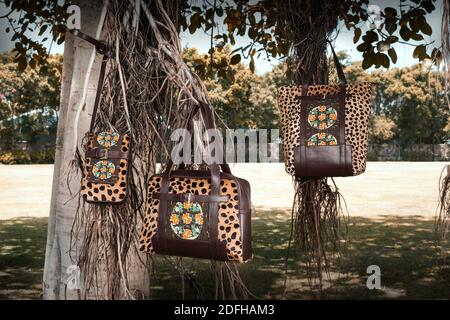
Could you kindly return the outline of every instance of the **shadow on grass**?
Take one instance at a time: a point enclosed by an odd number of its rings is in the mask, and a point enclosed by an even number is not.
[[[42,288],[42,279],[46,241],[47,231],[47,218],[20,218],[8,220],[0,220],[0,299],[40,299]]]
[[[384,299],[388,298],[413,299],[450,299],[450,260],[442,259],[434,240],[434,221],[420,217],[381,216],[374,218],[351,218],[349,228],[350,245],[345,256],[341,259],[340,268],[331,268],[332,285],[325,288],[321,294],[311,290],[308,284],[304,267],[301,262],[290,261],[287,299]],[[40,297],[47,219],[35,219],[0,220],[0,299],[20,298],[24,299]],[[257,208],[253,221],[253,237],[254,259],[249,263],[240,266],[240,273],[247,286],[257,298],[279,299],[283,289],[286,248],[289,236],[289,225],[290,211]],[[174,267],[161,257],[156,257],[151,286],[153,299],[181,299],[181,279]],[[200,295],[187,280],[185,286],[185,298],[214,298],[214,290],[209,262],[185,258],[182,265],[196,280],[202,289]],[[378,265],[381,269],[381,290],[368,290],[366,286],[367,275],[366,270],[369,265]]]

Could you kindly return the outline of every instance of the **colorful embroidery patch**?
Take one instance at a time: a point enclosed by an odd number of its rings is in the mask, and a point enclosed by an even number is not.
[[[312,135],[307,141],[307,145],[310,146],[320,146],[333,145],[337,145],[337,140],[333,135],[325,133],[326,132],[322,132]]]
[[[97,136],[97,140],[98,144],[106,148],[112,147],[112,146],[116,145],[119,140],[119,134],[116,132],[100,132]]]
[[[105,160],[101,160],[94,164],[92,171],[93,174],[97,179],[104,180],[111,178],[112,174],[113,176],[115,172],[115,166],[111,161]]]
[[[329,128],[334,125],[337,119],[337,112],[334,108],[329,106],[321,105],[311,109],[308,115],[308,122],[312,127],[316,129],[323,130]]]
[[[202,230],[204,219],[202,208],[199,203],[183,202],[177,202],[173,208],[170,217],[170,224],[172,229],[176,236],[182,239],[191,240],[196,239],[200,234]]]

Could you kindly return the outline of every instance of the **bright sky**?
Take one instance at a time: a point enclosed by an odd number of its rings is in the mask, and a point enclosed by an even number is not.
[[[356,50],[356,45],[352,42],[353,32],[346,29],[345,26],[340,26],[338,34],[336,39],[335,46],[336,51],[345,50],[349,53],[352,60],[355,61],[362,59],[361,53]],[[425,42],[433,42],[432,47],[439,47],[441,43],[440,36],[440,27],[442,19],[442,10],[443,0],[436,0],[436,9],[432,14],[428,15],[427,19],[433,29],[433,33],[431,37],[425,36]],[[183,47],[195,47],[202,53],[207,53],[210,45],[210,36],[198,30],[193,36],[187,32],[181,33],[181,39]],[[418,62],[411,56],[415,47],[405,44],[396,44],[394,47],[397,53],[398,59],[396,67],[408,66]],[[4,19],[0,19],[0,52],[13,49],[13,44],[10,40],[10,34],[3,33],[9,23]],[[262,54],[261,57],[256,59],[256,73],[262,74],[271,70],[273,66],[277,64],[277,60],[268,61]],[[377,1],[371,1],[371,4],[377,4],[382,9],[388,6],[398,7],[398,0],[379,0]],[[63,45],[57,45],[49,40],[45,43],[48,48],[51,44],[51,53],[63,53]],[[247,36],[245,37],[236,38],[236,47],[244,46],[251,42]],[[0,3],[0,17],[5,10]],[[223,29],[223,26],[218,27]],[[363,28],[363,35],[365,30]]]

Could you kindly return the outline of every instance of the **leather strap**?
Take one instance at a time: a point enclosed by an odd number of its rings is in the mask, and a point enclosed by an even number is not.
[[[220,164],[214,163],[210,165],[210,183],[211,191],[207,198],[209,203],[208,209],[209,219],[209,248],[211,259],[218,260],[220,255],[220,242],[218,239],[218,202],[223,202],[228,201],[227,197],[220,196],[220,183],[221,179],[220,170],[222,166],[224,172],[231,173],[230,167],[226,164]],[[170,176],[174,164],[170,158],[166,164],[166,169],[162,176],[160,196],[160,203],[159,207],[157,232],[158,236],[158,244],[165,253],[168,249],[167,242],[166,230],[165,223],[166,225],[165,217],[168,212],[168,201],[172,197],[169,191]],[[196,112],[200,111],[203,119],[205,123],[206,129],[215,129],[214,115],[210,106],[204,103],[200,103],[190,114],[187,120],[187,125],[189,125]],[[175,197],[184,196],[186,195],[175,195]]]
[[[86,151],[85,156],[90,158],[103,159],[128,159],[129,153],[118,150],[112,150],[100,148],[96,148],[91,150]]]
[[[229,195],[215,195],[217,196],[209,195],[205,195],[187,194],[189,193],[184,194],[162,193],[156,193],[156,192],[152,194],[152,199],[169,201],[192,202],[229,202]]]
[[[192,124],[193,118],[200,110],[203,120],[204,118],[205,125],[207,129],[214,129],[216,128],[215,124],[214,115],[210,106],[206,104],[201,103],[200,105],[196,105],[189,114],[189,115],[186,121],[186,128],[192,132]],[[221,163],[220,166],[222,171],[225,173],[231,174],[230,166],[226,163]],[[185,167],[184,163],[181,163],[178,168],[181,170]]]
[[[77,29],[69,29],[68,31],[74,35],[94,45],[96,49],[99,54],[103,55],[103,58],[100,70],[99,78],[96,95],[89,130],[91,132],[93,132],[99,104],[102,92],[107,63],[109,59],[115,59],[115,53],[106,42],[97,40],[84,33]]]

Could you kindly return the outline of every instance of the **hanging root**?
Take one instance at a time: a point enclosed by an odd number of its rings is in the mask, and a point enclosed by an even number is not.
[[[439,200],[436,215],[436,233],[438,241],[441,242],[447,240],[449,230],[450,218],[450,165],[446,165],[442,171],[439,182]]]
[[[339,192],[333,179],[333,187],[328,184],[327,178],[321,179],[312,179],[297,181],[294,182],[295,188],[295,196],[292,211],[292,218],[291,233],[286,260],[286,277],[284,297],[287,291],[287,274],[290,251],[293,250],[294,255],[301,255],[306,265],[307,276],[311,287],[316,287],[321,291],[323,284],[323,277],[325,273],[329,281],[332,281],[329,272],[330,262],[330,258],[338,258],[341,256],[343,240],[346,240],[347,232],[347,220],[342,207],[341,202],[342,195]]]
[[[182,257],[175,257],[163,256],[164,260],[176,270],[179,274],[181,281],[182,289],[181,287],[182,297],[183,301],[186,296],[186,283],[188,284],[188,288],[191,288],[195,290],[196,295],[198,299],[203,299],[205,295],[203,290],[197,279],[192,272],[187,269],[183,263],[184,262]]]
[[[95,299],[131,299],[148,297],[149,283],[140,280],[150,276],[151,259],[140,254],[138,241],[139,229],[145,214],[146,192],[149,179],[155,173],[156,162],[164,162],[170,155],[170,134],[174,129],[185,127],[187,116],[199,101],[207,103],[207,91],[200,79],[183,61],[176,21],[182,1],[174,0],[167,1],[111,0],[107,2],[107,11],[105,23],[104,40],[115,48],[117,59],[109,62],[94,130],[130,131],[133,154],[127,189],[128,195],[123,204],[99,205],[86,204],[78,197],[79,205],[71,233],[71,252],[73,263],[80,267],[83,279],[82,298]],[[220,269],[221,278],[226,278],[230,288],[225,289],[231,298],[248,297],[248,291],[243,284],[236,267],[225,264]],[[174,268],[200,292],[198,284],[186,271],[181,260],[177,260]],[[81,156],[77,161],[77,169],[83,169]]]
[[[246,286],[241,277],[239,273],[238,267],[235,263],[227,262],[223,262],[211,261],[211,268],[213,273],[215,286],[215,300],[219,299],[224,300],[228,299],[235,300],[246,300],[250,298],[248,297],[256,298],[249,290]]]
[[[449,97],[450,91],[450,64],[449,60],[450,54],[450,1],[443,1],[442,19],[441,28],[442,53],[442,60],[444,65],[445,95],[449,109],[450,107],[450,101]]]

